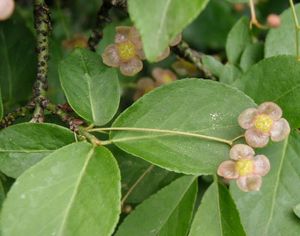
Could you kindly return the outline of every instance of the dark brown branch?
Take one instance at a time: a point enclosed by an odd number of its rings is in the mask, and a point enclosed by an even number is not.
[[[209,79],[216,80],[216,79],[210,71],[206,68],[204,66],[202,63],[201,58],[201,54],[190,48],[188,44],[186,42],[182,41],[179,44],[173,47],[172,46],[172,51],[177,55],[182,58],[192,63],[197,67],[200,72],[202,72],[205,77]]]

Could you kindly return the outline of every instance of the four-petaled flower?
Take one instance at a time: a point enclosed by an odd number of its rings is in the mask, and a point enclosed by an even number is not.
[[[230,153],[230,158],[233,160],[228,160],[221,163],[217,171],[218,175],[223,177],[226,179],[231,180],[235,179],[239,188],[243,191],[247,192],[254,191],[259,191],[262,183],[262,176],[264,176],[268,173],[270,169],[270,165],[269,161],[267,157],[263,155],[258,155],[254,156],[255,154],[253,149],[247,145],[243,144],[236,144],[231,148]]]
[[[159,86],[164,84],[168,84],[178,79],[177,78],[177,77],[171,70],[159,68],[155,68],[152,72],[152,76],[154,77],[156,86]]]
[[[115,43],[107,46],[104,51],[102,55],[103,62],[107,65],[113,67],[120,67],[121,73],[127,76],[132,76],[136,74],[142,70],[143,64],[141,60],[145,59],[144,53],[142,48],[142,44],[141,40],[140,35],[135,27],[119,26],[121,27],[116,27]]]
[[[136,101],[136,100],[152,90],[156,87],[154,82],[151,78],[145,77],[142,78],[138,80],[136,87],[136,91],[134,95],[133,96],[133,100]]]
[[[272,102],[266,102],[261,104],[258,108],[249,108],[242,112],[239,117],[238,120],[239,125],[243,128],[246,129],[245,136],[246,143],[252,147],[262,147],[266,146],[271,136],[271,140],[276,142],[284,139],[288,136],[290,132],[290,128],[289,124],[285,118],[281,118],[282,114],[282,110],[279,106]]]

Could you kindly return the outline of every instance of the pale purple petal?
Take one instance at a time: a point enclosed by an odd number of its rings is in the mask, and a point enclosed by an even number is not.
[[[247,176],[239,177],[237,180],[237,185],[242,191],[247,192],[255,191],[259,191],[262,183],[262,179],[261,176],[255,175],[251,175],[253,176]]]
[[[290,128],[289,124],[287,120],[283,118],[281,118],[281,119],[275,122],[274,123],[271,130],[271,137],[272,141],[279,142],[277,141],[282,141],[284,139],[288,136],[290,132]]]
[[[264,176],[269,172],[270,168],[270,163],[268,158],[264,155],[256,155],[254,158],[254,174],[262,176]]]
[[[218,175],[223,177],[227,179],[237,179],[238,177],[238,173],[236,171],[235,166],[235,162],[230,160],[229,160],[222,162],[219,166],[217,172]]]
[[[251,129],[246,130],[245,135],[245,139],[247,144],[252,147],[255,148],[263,147],[266,146],[269,140],[269,138],[268,134],[264,134],[256,131],[256,130],[251,128]]]
[[[129,39],[129,35],[132,27],[124,26],[119,26],[117,27],[116,28],[115,43],[121,43],[127,41]]]
[[[268,115],[271,119],[275,121],[280,119],[282,115],[282,111],[280,107],[276,104],[272,102],[265,102],[258,106],[258,111],[260,114],[264,114]]]
[[[182,39],[182,34],[181,33],[179,34],[171,41],[169,45],[171,46],[175,46],[180,43],[180,42]]]
[[[249,146],[244,144],[237,144],[233,146],[230,151],[230,158],[234,160],[238,160],[244,158],[249,158],[253,157],[255,153],[253,149]]]
[[[156,62],[157,62],[161,61],[168,57],[170,53],[170,48],[168,47],[157,57]]]
[[[143,65],[142,61],[138,58],[134,57],[136,58],[134,58],[127,62],[121,63],[120,68],[122,74],[126,76],[132,76],[136,74],[142,70],[143,66]]]
[[[145,54],[143,49],[137,49],[137,53],[138,57],[142,60],[145,60],[146,59]]]
[[[105,49],[102,55],[103,63],[109,66],[114,67],[118,67],[120,64],[120,60],[117,49],[115,45],[116,44],[109,44]]]
[[[143,47],[141,39],[141,37],[138,31],[135,27],[131,27],[129,36],[129,40],[132,41],[135,45],[137,49],[142,49]]]
[[[238,122],[241,127],[245,129],[249,129],[249,128],[253,127],[254,123],[255,116],[257,115],[257,109],[255,108],[248,108],[241,113],[238,118]]]

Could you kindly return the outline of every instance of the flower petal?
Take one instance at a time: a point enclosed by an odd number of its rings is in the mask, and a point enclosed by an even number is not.
[[[132,27],[124,26],[119,26],[117,27],[116,28],[115,43],[121,43],[127,41],[129,39],[129,35]]]
[[[163,84],[167,84],[172,82],[176,80],[177,78],[177,77],[172,71],[167,69],[155,68],[152,72],[152,76],[153,76],[156,82],[156,85],[159,86]]]
[[[223,177],[227,179],[237,179],[238,177],[238,173],[236,171],[235,166],[235,162],[230,160],[229,160],[222,162],[219,166],[217,172],[218,175]]]
[[[248,129],[245,133],[245,137],[246,143],[250,146],[254,148],[257,148],[266,146],[269,140],[269,136],[266,134],[260,133],[253,129]]]
[[[156,62],[157,62],[161,61],[168,57],[170,53],[170,48],[168,47],[157,57]]]
[[[264,176],[269,172],[270,168],[270,163],[268,158],[264,155],[256,155],[254,158],[254,174],[261,176]]]
[[[251,128],[254,124],[254,119],[257,114],[257,109],[255,108],[248,108],[241,113],[238,118],[238,122],[241,127],[245,129],[247,129]]]
[[[109,66],[116,67],[118,67],[120,64],[120,60],[117,49],[115,45],[116,44],[109,44],[105,49],[102,55],[103,63]]]
[[[236,160],[237,160],[248,157],[253,157],[255,153],[253,149],[249,146],[244,144],[235,144],[230,150],[230,154],[229,154],[231,159]]]
[[[290,132],[290,128],[289,124],[287,120],[283,118],[281,118],[281,119],[275,122],[274,123],[271,130],[271,137],[272,141],[279,142],[277,141],[282,141],[284,139],[288,136]]]
[[[276,104],[272,102],[265,102],[258,106],[258,112],[264,114],[268,115],[272,120],[276,120],[275,121],[280,119],[282,115],[282,111],[280,107]]]
[[[237,185],[242,191],[246,192],[255,191],[259,191],[262,183],[262,179],[261,176],[255,175],[251,175],[253,176],[244,176],[237,179]]]
[[[133,100],[135,101],[139,98],[143,96],[145,94],[149,92],[155,88],[154,82],[151,78],[143,77],[145,78],[141,78],[137,83],[137,89],[134,95],[133,96]]]
[[[140,34],[136,28],[135,27],[131,27],[129,35],[129,40],[132,41],[135,45],[137,49],[142,49],[143,47],[143,46]]]
[[[137,49],[137,55],[141,60],[145,60],[146,59],[145,54],[143,49]]]
[[[143,63],[142,62],[139,58],[136,57],[126,62],[121,63],[120,68],[122,74],[126,76],[132,76],[136,74],[141,71],[143,67]]]

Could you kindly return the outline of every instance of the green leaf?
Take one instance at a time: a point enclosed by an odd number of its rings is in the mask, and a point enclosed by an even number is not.
[[[227,0],[228,2],[235,3],[246,3],[250,0]]]
[[[238,64],[239,61],[242,53],[245,49],[247,45],[251,43],[251,36],[249,28],[249,21],[247,17],[242,17],[233,27],[229,33],[227,38],[226,45],[226,52],[229,62],[233,64]]]
[[[300,229],[299,219],[293,214],[293,207],[299,203],[300,195],[300,190],[298,187],[300,180],[300,134],[297,132],[291,134],[289,138],[282,142],[278,143],[274,143],[259,152],[269,157],[271,165],[271,170],[263,179],[263,184],[259,192],[255,192],[245,193],[238,189],[235,183],[232,184],[231,189],[232,195],[236,203],[239,210],[242,223],[248,236],[265,235],[263,236],[285,235],[294,236],[299,235]]]
[[[223,68],[222,72],[221,72],[219,80],[220,80],[220,82],[227,84],[232,84],[236,81],[242,76],[242,72],[241,71],[237,66],[227,63]]]
[[[48,156],[36,165],[19,177],[8,194],[6,201],[4,203],[1,218],[1,228],[3,236],[24,235],[40,235],[75,236],[98,235],[111,235],[118,220],[120,209],[120,176],[117,164],[112,155],[106,148],[102,147],[94,148],[88,143],[81,142],[69,145],[58,150]]]
[[[4,104],[9,106],[18,103],[23,102],[29,98],[32,92],[32,85],[35,78],[36,65],[35,42],[33,35],[21,20],[13,19],[0,23],[0,56],[1,60],[0,67],[0,85],[2,92],[2,96]]]
[[[131,18],[141,34],[146,57],[151,61],[155,61],[160,54],[166,49],[171,41],[190,23],[194,20],[205,7],[209,0],[168,0],[164,1],[158,0],[145,1],[135,0],[128,0],[128,10]]]
[[[207,81],[196,79],[184,79],[159,88],[151,92],[144,96],[120,115],[114,123],[112,127],[124,127],[151,128],[157,130],[162,130],[181,131],[190,134],[199,134],[218,137],[224,139],[230,140],[242,133],[238,125],[237,120],[238,115],[246,108],[256,106],[250,99],[238,90],[217,82]],[[119,147],[125,151],[167,169],[188,174],[210,174],[215,173],[218,165],[228,157],[223,154],[229,151],[229,145],[220,142],[182,135],[169,134],[156,132],[115,131],[111,133],[111,140]]]
[[[131,204],[137,204],[141,202],[162,188],[169,184],[174,180],[180,176],[178,173],[172,172],[166,170],[152,165],[145,161],[139,158],[133,156],[121,150],[114,146],[110,149],[118,162],[121,173],[122,187],[122,195],[125,196],[132,187],[138,182],[138,183],[128,197],[125,202]]]
[[[149,236],[164,235],[168,235],[185,236],[188,231],[191,219],[197,192],[197,183],[194,176],[185,176],[176,180],[166,187],[142,203],[128,216],[120,226],[115,236],[135,236],[145,235]]]
[[[16,125],[3,129],[0,133],[0,170],[5,174],[11,177],[16,178],[27,169],[38,162],[43,158],[52,152],[62,147],[75,141],[73,133],[67,129],[57,125],[51,124],[24,123]]]
[[[255,64],[264,58],[264,45],[261,43],[255,43],[253,44],[249,44],[246,48],[242,54],[240,64],[241,69],[245,72],[246,71],[253,65]]]
[[[207,55],[203,55],[202,58],[202,62],[205,68],[206,67],[212,74],[218,76],[219,78],[224,68],[224,65],[218,60],[212,56]]]
[[[280,55],[292,55],[296,56],[296,36],[295,25],[292,12],[290,8],[286,10],[280,15],[281,20],[281,24],[279,28],[275,28],[270,30],[267,36],[265,44],[265,58]],[[298,4],[295,6],[298,17],[300,14],[300,4]],[[300,44],[300,38],[299,40],[298,44],[299,42]]]
[[[299,204],[297,205],[293,208],[293,210],[294,212],[299,219],[300,217],[300,204]]]
[[[214,182],[205,193],[203,197],[200,205],[194,218],[191,228],[189,236],[197,236],[202,235],[205,231],[205,235],[238,236],[245,236],[245,233],[242,227],[237,209],[227,189],[222,185]]]
[[[3,104],[2,99],[1,86],[0,89],[0,120],[2,120],[3,116]]]
[[[300,105],[299,101],[300,97],[300,65],[294,56],[278,56],[263,60],[255,65],[241,78],[241,82],[239,86],[244,92],[254,99],[257,104],[267,101],[272,101],[278,104],[283,110],[283,115],[289,122],[292,127],[300,127]]]
[[[98,55],[86,49],[76,49],[60,63],[59,70],[60,81],[69,103],[76,113],[88,121],[99,126],[106,124],[112,119],[118,108],[120,97],[120,91],[117,73],[115,69],[109,68],[102,64]]]

